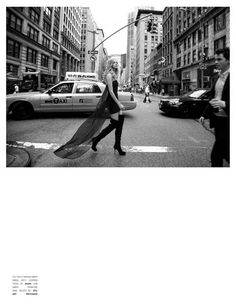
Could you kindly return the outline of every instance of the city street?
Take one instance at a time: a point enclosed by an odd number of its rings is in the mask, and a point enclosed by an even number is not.
[[[54,150],[69,140],[80,124],[86,119],[88,115],[82,114],[61,114],[51,115],[40,114],[29,120],[17,121],[9,118],[7,122],[7,139],[8,145],[20,147],[25,149],[29,152],[31,159],[31,167],[210,167],[209,157],[214,139],[214,135],[208,130],[202,127],[197,120],[171,117],[168,116],[159,111],[158,104],[160,98],[156,96],[151,95],[152,103],[143,103],[143,95],[139,94],[135,94],[135,99],[137,102],[137,108],[131,111],[125,112],[125,121],[122,139],[122,146],[127,152],[126,156],[120,156],[113,153],[114,131],[99,143],[97,153],[90,150],[82,157],[74,160],[60,159],[53,154]]]

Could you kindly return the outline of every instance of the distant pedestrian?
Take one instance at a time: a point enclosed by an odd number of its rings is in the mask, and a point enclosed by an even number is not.
[[[16,83],[14,86],[14,94],[18,93],[19,91],[19,87]]]
[[[143,103],[144,101],[144,103],[148,102],[151,103],[151,100],[149,96],[150,94],[150,89],[148,84],[145,88],[145,95]]]
[[[230,122],[229,118],[230,110],[230,97],[229,93],[230,81],[230,48],[223,48],[225,49],[220,49],[215,52],[215,58],[216,68],[219,70],[219,74],[211,89],[211,99],[199,120],[203,125],[205,119],[208,118],[210,119],[210,127],[214,128],[215,136],[215,142],[212,149],[211,156],[211,167],[223,167],[223,158],[230,164]]]

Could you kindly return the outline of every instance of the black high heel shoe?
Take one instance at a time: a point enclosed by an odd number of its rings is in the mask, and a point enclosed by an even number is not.
[[[113,149],[114,147],[114,154],[117,150],[119,154],[120,155],[126,155],[126,152],[122,150],[122,148],[118,145],[114,145]]]
[[[98,142],[97,143],[96,138],[95,136],[92,140],[92,147],[91,147],[93,151],[95,151],[96,153],[97,149],[96,147]]]

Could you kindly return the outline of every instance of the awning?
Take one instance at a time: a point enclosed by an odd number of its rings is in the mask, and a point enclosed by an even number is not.
[[[182,83],[178,80],[175,80],[168,78],[162,78],[160,81],[160,83],[165,84],[179,84]]]
[[[37,75],[41,72],[40,71],[37,71],[33,72],[22,72],[23,75]]]

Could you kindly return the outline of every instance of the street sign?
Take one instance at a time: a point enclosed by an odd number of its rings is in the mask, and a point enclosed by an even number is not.
[[[88,54],[98,54],[98,50],[92,50],[94,51],[90,50],[89,49]]]
[[[91,61],[96,61],[96,59],[97,59],[95,55],[92,55],[90,58]]]

